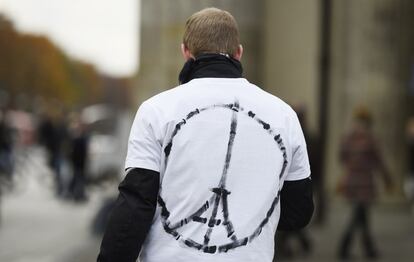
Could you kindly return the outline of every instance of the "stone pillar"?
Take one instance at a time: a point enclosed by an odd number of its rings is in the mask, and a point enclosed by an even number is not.
[[[404,128],[407,109],[406,101],[408,89],[408,73],[411,67],[407,59],[413,57],[412,47],[414,38],[409,39],[412,29],[412,20],[408,11],[413,9],[413,5],[403,0],[373,0],[367,1],[351,0],[345,1],[335,0],[333,7],[332,42],[332,74],[329,125],[329,133],[327,153],[327,176],[330,187],[333,188],[342,171],[338,162],[338,152],[341,135],[349,128],[353,109],[359,105],[366,105],[373,115],[374,123],[373,127],[384,157],[396,185],[400,187],[405,168],[404,153],[405,146],[404,137]]]
[[[319,0],[267,0],[265,6],[264,40],[263,43],[263,88],[281,98],[291,104],[301,103],[305,105],[307,109],[308,125],[312,131],[317,131],[318,99],[318,91],[319,27]]]

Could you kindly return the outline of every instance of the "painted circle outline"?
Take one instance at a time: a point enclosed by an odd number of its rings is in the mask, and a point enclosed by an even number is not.
[[[178,222],[179,226],[174,228],[170,227],[171,223],[168,220],[170,213],[167,208],[165,201],[161,198],[162,188],[158,198],[158,203],[161,209],[161,221],[165,232],[173,236],[178,241],[184,244],[188,247],[203,251],[203,252],[212,254],[225,252],[246,245],[259,236],[263,228],[268,222],[276,207],[280,199],[281,188],[279,187],[278,191],[270,207],[266,213],[265,217],[259,224],[252,234],[245,237],[234,240],[226,244],[218,245],[204,245],[197,242],[190,238],[186,238],[175,230],[191,222],[197,222],[192,219],[185,218]],[[282,154],[283,158],[282,168],[279,175],[279,180],[283,177],[288,163],[286,149],[280,134],[276,134],[269,124],[258,117],[254,112],[245,110],[244,108],[240,107],[236,100],[233,104],[217,104],[199,109],[198,108],[188,113],[186,117],[176,124],[175,128],[167,145],[164,149],[165,159],[166,166],[173,146],[174,137],[178,134],[182,127],[186,125],[189,120],[205,111],[223,108],[230,110],[238,114],[242,113],[249,118],[256,121],[268,134],[272,136]],[[209,200],[207,200],[205,204],[200,208],[209,208]]]

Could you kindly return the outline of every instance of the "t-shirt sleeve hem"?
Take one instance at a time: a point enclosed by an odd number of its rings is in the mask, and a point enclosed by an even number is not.
[[[160,172],[160,168],[155,164],[146,162],[147,161],[133,160],[127,159],[125,163],[125,170],[129,168],[141,168],[151,170],[158,172]]]
[[[285,181],[295,181],[305,179],[311,176],[310,172],[302,172],[304,173],[292,174],[288,174],[285,179]]]

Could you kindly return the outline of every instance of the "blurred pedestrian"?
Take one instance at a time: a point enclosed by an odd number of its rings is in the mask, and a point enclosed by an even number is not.
[[[0,179],[10,180],[13,173],[14,162],[13,159],[13,131],[7,120],[7,116],[6,115],[7,111],[2,109],[0,112]]]
[[[374,176],[380,174],[384,180],[387,189],[391,189],[391,180],[382,158],[376,141],[372,132],[372,117],[368,110],[364,107],[357,107],[354,112],[354,120],[350,132],[344,136],[340,150],[340,159],[344,167],[345,172],[338,185],[338,189],[346,198],[350,203],[352,207],[352,212],[350,221],[343,234],[339,247],[339,259],[348,259],[350,256],[350,251],[354,235],[357,230],[361,230],[364,250],[367,257],[373,259],[378,258],[378,252],[371,234],[371,226],[369,214],[369,209],[376,195]]]
[[[13,143],[12,130],[6,118],[6,111],[1,107],[0,114],[0,223],[1,221],[1,208],[2,194],[3,188],[11,182],[13,171],[14,166],[13,153]]]
[[[406,196],[410,202],[412,206],[412,210],[414,213],[414,116],[413,116],[409,118],[407,125],[407,134],[406,139],[407,137],[408,157],[408,174],[405,180],[404,185],[404,189]]]
[[[241,60],[243,49],[239,42],[238,24],[230,13],[216,8],[206,8],[192,15],[186,22],[181,50],[186,61],[179,76],[179,86],[148,99],[139,108],[131,129],[125,166],[127,174],[119,187],[119,197],[111,215],[102,242],[98,261],[136,261],[137,257],[143,262],[183,261],[272,262],[274,254],[274,235],[277,230],[297,230],[307,225],[313,213],[312,184],[305,140],[296,113],[282,100],[266,92],[243,78]]]
[[[62,115],[55,113],[53,114],[49,114],[45,116],[40,125],[39,130],[39,138],[40,142],[44,145],[47,151],[49,160],[48,159],[48,163],[55,177],[56,192],[58,196],[63,196],[66,192],[66,188],[64,180],[62,174],[62,166],[64,158],[64,148],[68,138],[68,132],[67,127]]]
[[[85,176],[87,160],[88,152],[88,136],[86,128],[84,124],[79,117],[75,117],[72,128],[72,133],[70,145],[71,150],[70,157],[71,162],[73,171],[71,181],[69,185],[69,193],[72,198],[77,202],[81,202],[86,200],[85,185]]]

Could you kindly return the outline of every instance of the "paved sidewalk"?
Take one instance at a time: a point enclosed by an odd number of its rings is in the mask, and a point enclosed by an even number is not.
[[[100,237],[93,237],[90,232],[92,220],[105,197],[116,192],[116,185],[110,185],[105,190],[94,188],[89,192],[90,198],[88,202],[80,205],[56,199],[53,193],[53,185],[51,177],[42,164],[43,160],[35,158],[30,166],[19,179],[18,186],[11,192],[5,195],[2,202],[2,223],[0,227],[0,261],[15,262],[83,262],[96,261],[100,241]],[[378,261],[391,262],[403,262],[414,261],[414,214],[411,214],[408,206],[401,204],[382,204],[374,207],[371,214],[373,235],[381,257]],[[309,235],[313,241],[313,251],[308,257],[296,251],[296,258],[288,261],[323,262],[337,261],[336,256],[338,242],[349,217],[349,210],[346,204],[340,201],[330,203],[328,222],[322,227],[310,226],[308,230]],[[357,237],[353,247],[354,261],[366,261],[362,255],[359,238]],[[287,261],[280,259],[276,261]]]
[[[381,253],[381,257],[376,261],[385,262],[409,262],[413,260],[414,256],[414,215],[411,215],[407,207],[402,205],[393,206],[385,205],[375,207],[372,211],[371,217],[373,221],[372,229],[378,249]],[[296,258],[289,260],[284,260],[280,259],[276,261],[313,262],[326,262],[337,261],[336,254],[337,246],[344,226],[347,221],[348,213],[348,209],[343,203],[339,202],[335,204],[331,203],[331,211],[329,219],[324,227],[311,226],[308,231],[310,236],[313,241],[313,252],[308,256],[303,255],[298,250]],[[94,261],[99,243],[100,239],[94,239],[89,245],[67,253],[69,256],[65,262],[84,261]],[[364,258],[363,253],[360,247],[360,238],[356,236],[353,248],[353,261],[357,262],[368,261]],[[70,254],[75,254],[77,257],[70,257]]]
[[[44,158],[37,151],[32,155],[28,156],[27,160],[30,165],[20,168],[22,172],[16,172],[13,188],[9,188],[2,197],[1,210],[0,239],[0,262],[56,262],[95,261],[98,240],[91,236],[91,223],[105,196],[112,190],[93,188],[89,193],[89,201],[80,205],[70,201],[57,199],[54,194],[52,175],[46,166]],[[89,258],[85,260],[78,258],[78,250],[88,250]],[[114,192],[117,186],[114,185]]]
[[[406,262],[413,261],[414,257],[414,214],[411,214],[409,206],[401,204],[382,204],[374,207],[371,212],[372,228],[372,232],[380,257],[375,261],[394,262]],[[292,244],[296,244],[297,256],[292,260],[280,259],[276,261],[293,261],[297,262],[302,261],[310,262],[317,261],[338,261],[336,255],[339,241],[350,215],[349,210],[345,203],[336,200],[335,203],[331,203],[328,222],[323,226],[310,226],[308,230],[309,235],[312,240],[313,252],[308,256],[302,255],[297,242]],[[364,257],[361,245],[361,237],[357,234],[355,237],[352,249],[353,259],[348,261],[370,261]]]

